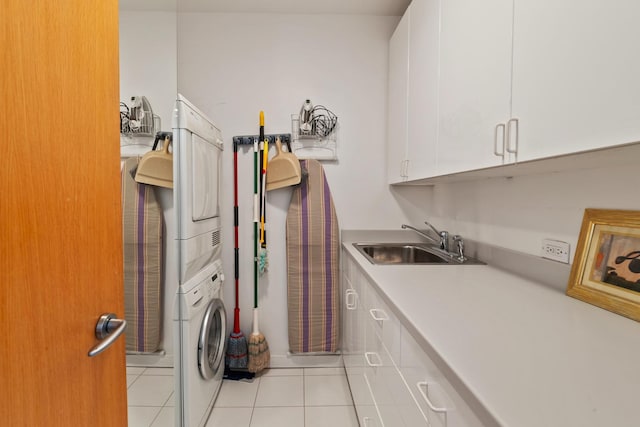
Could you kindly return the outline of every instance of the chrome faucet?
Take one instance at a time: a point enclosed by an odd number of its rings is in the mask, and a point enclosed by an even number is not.
[[[431,228],[439,238],[437,239],[431,236],[425,232],[418,229],[412,226],[406,224],[402,224],[401,229],[410,229],[414,231],[424,237],[438,244],[440,249],[449,252],[449,233],[446,231],[439,231],[432,225],[429,222],[425,221],[425,224]]]
[[[424,221],[426,225],[430,227],[440,238],[440,243],[439,241],[440,248],[448,252],[449,252],[449,235],[448,231],[440,231],[436,229],[433,225],[426,221]]]

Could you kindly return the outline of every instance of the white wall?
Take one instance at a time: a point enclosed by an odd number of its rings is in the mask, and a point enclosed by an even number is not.
[[[426,187],[422,191],[422,198],[408,197],[411,202],[419,204],[420,218],[413,218],[417,227],[426,218],[436,226],[475,240],[538,256],[541,254],[541,242],[543,238],[551,238],[571,243],[570,259],[573,259],[585,208],[640,210],[640,199],[637,195],[638,158],[634,156],[594,168],[518,177],[485,179]],[[403,204],[409,203],[404,196],[405,189],[399,188],[394,191],[396,199]]]
[[[119,16],[120,30],[120,101],[131,105],[131,96],[142,95],[147,97],[155,114],[161,117],[162,130],[171,130],[171,119],[177,91],[176,34],[176,13],[165,11],[142,11],[120,10]]]
[[[398,20],[393,17],[315,15],[178,14],[178,90],[216,121],[223,131],[225,143],[223,178],[225,191],[224,200],[224,267],[226,272],[225,301],[232,321],[233,300],[233,213],[232,136],[258,134],[259,110],[265,110],[266,133],[291,133],[290,115],[298,112],[306,97],[332,110],[339,117],[338,162],[324,164],[341,228],[398,228],[404,217],[403,211],[392,201],[390,190],[385,183],[385,159],[387,60],[387,46],[390,35]],[[281,363],[288,350],[285,242],[285,220],[292,190],[287,188],[270,192],[267,212],[269,271],[260,284],[261,329],[270,344],[274,364]],[[246,146],[240,154],[240,248],[241,326],[245,333],[250,332],[253,295],[252,215],[252,154]]]

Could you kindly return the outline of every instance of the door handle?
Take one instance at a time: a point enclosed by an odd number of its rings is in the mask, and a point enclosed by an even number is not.
[[[101,315],[96,325],[95,334],[97,339],[102,341],[89,351],[88,356],[93,357],[101,353],[114,343],[119,336],[125,331],[127,324],[126,320],[116,318],[116,315],[112,313],[106,313]]]

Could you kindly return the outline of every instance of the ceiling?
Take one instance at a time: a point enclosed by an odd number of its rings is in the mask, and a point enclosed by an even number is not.
[[[266,13],[289,14],[347,14],[393,16],[402,16],[411,0],[120,0],[120,10],[162,10],[188,12],[233,13]]]

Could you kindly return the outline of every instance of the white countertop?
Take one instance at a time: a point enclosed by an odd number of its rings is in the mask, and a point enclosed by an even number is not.
[[[373,265],[352,246],[353,241],[344,240],[343,247],[360,265],[399,315],[406,321],[415,338],[445,361],[452,372],[480,402],[500,425],[517,427],[536,426],[584,427],[589,426],[639,426],[640,420],[640,323],[609,312],[567,296],[563,292],[487,265],[454,266],[450,265],[412,266]]]

